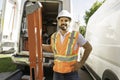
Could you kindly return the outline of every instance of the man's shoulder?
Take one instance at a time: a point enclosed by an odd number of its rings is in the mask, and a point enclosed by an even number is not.
[[[80,33],[79,31],[71,31],[71,33],[77,34],[81,34]]]
[[[58,32],[57,30],[56,32],[54,32],[51,36],[51,37],[55,37]]]

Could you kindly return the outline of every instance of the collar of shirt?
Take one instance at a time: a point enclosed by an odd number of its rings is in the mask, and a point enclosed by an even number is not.
[[[67,31],[63,36],[62,33],[60,31],[59,29],[58,34],[60,34],[60,38],[62,40],[60,40],[62,44],[66,36],[70,31]]]

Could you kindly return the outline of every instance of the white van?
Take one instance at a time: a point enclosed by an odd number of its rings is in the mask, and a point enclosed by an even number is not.
[[[120,78],[120,0],[106,0],[103,4],[92,16],[89,20],[88,22],[86,34],[86,39],[89,40],[92,45],[93,49],[90,56],[89,57],[87,61],[87,67],[88,69],[95,78],[96,76],[96,80],[119,80]]]

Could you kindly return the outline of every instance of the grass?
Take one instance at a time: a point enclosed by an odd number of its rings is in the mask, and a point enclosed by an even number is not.
[[[0,56],[0,73],[3,72],[11,72],[16,70],[16,65],[12,63],[12,61],[10,57],[3,57],[1,58]]]

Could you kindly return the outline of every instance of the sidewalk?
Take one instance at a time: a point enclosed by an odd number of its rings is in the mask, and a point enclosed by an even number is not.
[[[10,75],[12,72],[3,72],[1,73],[0,74],[0,80],[5,80],[6,76]]]

